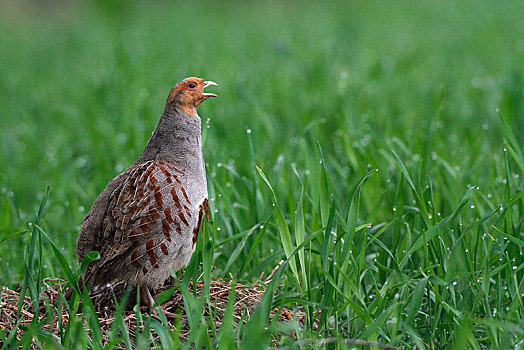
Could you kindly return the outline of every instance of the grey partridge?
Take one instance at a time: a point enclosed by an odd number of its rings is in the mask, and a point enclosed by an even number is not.
[[[139,286],[143,301],[151,308],[154,303],[150,290],[162,285],[172,272],[188,265],[195,248],[203,215],[208,215],[207,185],[201,138],[201,120],[197,113],[197,107],[208,98],[217,96],[211,93],[204,93],[203,89],[216,83],[199,78],[191,77],[178,82],[170,92],[161,118],[144,151],[135,163],[112,180],[98,197],[83,222],[77,244],[77,252],[80,263],[90,251],[99,251],[101,258],[88,266],[83,284],[92,288],[92,293],[120,285],[135,287]]]

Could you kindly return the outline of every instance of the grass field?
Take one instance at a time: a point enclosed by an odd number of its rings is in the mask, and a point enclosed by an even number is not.
[[[40,277],[68,277],[68,267],[78,272],[75,249],[80,224],[92,203],[109,180],[136,160],[154,129],[172,84],[192,74],[218,82],[218,100],[207,101],[201,108],[212,220],[206,227],[186,274],[205,282],[222,277],[255,283],[263,271],[266,276],[283,260],[258,310],[238,329],[225,321],[220,329],[200,312],[211,301],[208,293],[196,301],[188,290],[185,302],[192,304],[189,341],[180,344],[179,333],[142,314],[144,321],[162,335],[157,346],[218,347],[262,348],[275,345],[293,348],[344,348],[344,339],[359,339],[402,348],[439,349],[524,349],[524,23],[524,2],[466,1],[236,2],[97,2],[1,2],[0,11],[0,284],[13,288],[20,283],[34,299],[38,294]],[[85,307],[92,330],[72,321],[57,338],[39,330],[38,319],[20,342],[0,328],[0,342],[4,347],[25,345],[33,337],[50,348],[103,348],[93,317]],[[306,312],[305,325],[269,323],[269,311],[281,305]],[[129,340],[115,331],[106,349]],[[41,220],[35,218],[49,186],[50,192]],[[146,349],[152,336],[144,331],[138,343]],[[338,338],[329,346],[319,339]]]

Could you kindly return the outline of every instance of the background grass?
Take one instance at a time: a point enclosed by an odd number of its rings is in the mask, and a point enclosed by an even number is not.
[[[107,2],[46,3],[5,1],[0,6],[0,169],[0,283],[13,287],[27,278],[28,244],[39,230],[34,228],[35,216],[48,184],[52,189],[40,227],[58,245],[55,254],[44,238],[41,255],[35,253],[41,276],[67,276],[56,260],[57,251],[77,270],[75,246],[80,224],[97,195],[114,176],[135,161],[153,131],[171,86],[191,74],[219,82],[220,99],[206,102],[199,110],[203,120],[212,221],[207,227],[193,261],[193,275],[208,279],[232,275],[254,283],[262,272],[268,273],[282,260],[296,253],[280,271],[285,281],[246,326],[218,339],[256,340],[254,345],[271,344],[269,335],[277,336],[279,344],[295,346],[287,329],[266,328],[269,307],[306,305],[308,319],[298,339],[355,338],[399,346],[429,348],[507,348],[523,342],[524,161],[521,144],[524,140],[524,4],[520,1],[296,2]],[[200,347],[213,323],[195,311],[194,334],[190,342]],[[63,335],[62,345],[72,341],[74,332]]]

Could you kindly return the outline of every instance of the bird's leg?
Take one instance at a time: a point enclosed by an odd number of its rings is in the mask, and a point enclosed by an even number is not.
[[[150,310],[152,310],[155,302],[152,296],[151,295],[149,288],[146,286],[144,285],[140,287],[141,293],[140,298],[143,303],[148,306]]]
[[[150,292],[149,288],[145,286],[141,286],[141,293],[142,291],[140,298],[143,303],[148,306],[150,313],[158,316],[157,311],[152,309],[154,308],[153,307],[155,302]],[[176,314],[170,312],[166,310],[162,309],[163,313],[169,318],[176,318]]]

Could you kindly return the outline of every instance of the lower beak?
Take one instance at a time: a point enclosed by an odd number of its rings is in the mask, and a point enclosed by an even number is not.
[[[212,81],[204,81],[204,88],[205,88],[209,86],[217,86],[218,84]],[[219,97],[215,94],[211,93],[203,93],[204,96],[209,97]]]

